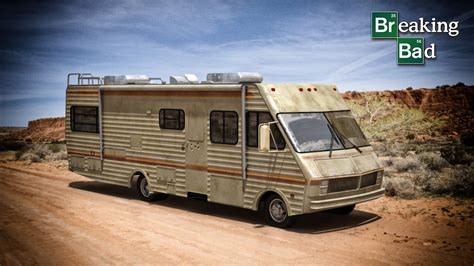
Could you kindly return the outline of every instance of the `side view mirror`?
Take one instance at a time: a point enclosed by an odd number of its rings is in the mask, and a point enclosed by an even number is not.
[[[261,152],[270,152],[270,148],[271,134],[270,124],[266,123],[263,123],[259,125],[258,130],[258,151]]]

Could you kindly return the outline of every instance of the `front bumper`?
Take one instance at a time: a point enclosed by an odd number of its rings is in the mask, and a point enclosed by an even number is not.
[[[310,211],[313,212],[321,211],[345,206],[359,203],[372,200],[380,197],[384,195],[385,189],[380,187],[379,189],[366,192],[362,194],[350,195],[351,196],[333,198],[329,199],[319,200],[310,200]]]

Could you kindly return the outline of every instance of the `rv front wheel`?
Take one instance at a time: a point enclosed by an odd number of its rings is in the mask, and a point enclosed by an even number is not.
[[[289,216],[288,209],[287,205],[281,197],[275,194],[273,194],[266,199],[264,207],[264,213],[267,224],[277,227],[284,228],[290,227],[295,221],[295,216]]]

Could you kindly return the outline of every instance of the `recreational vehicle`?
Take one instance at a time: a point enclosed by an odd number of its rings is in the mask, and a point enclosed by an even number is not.
[[[382,188],[383,169],[373,150],[337,89],[335,85],[291,83],[284,84],[262,83],[262,75],[255,73],[209,73],[204,81],[199,81],[195,75],[171,76],[169,82],[141,75],[131,75],[96,77],[89,74],[72,73],[68,77],[66,99],[66,141],[70,171],[101,182],[130,187],[136,190],[138,197],[146,201],[164,199],[169,195],[202,199],[212,202],[246,208],[262,212],[268,224],[279,227],[289,227],[298,215],[327,210],[342,214],[350,213],[356,204],[380,197],[385,192]]]

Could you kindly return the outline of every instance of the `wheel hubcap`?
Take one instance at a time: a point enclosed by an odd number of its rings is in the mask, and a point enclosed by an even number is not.
[[[269,212],[272,219],[277,222],[281,222],[285,220],[287,216],[287,212],[285,203],[280,199],[273,199],[270,204],[269,207]]]
[[[143,196],[148,197],[149,197],[151,193],[150,193],[147,181],[145,178],[142,178],[141,182],[140,183],[140,191]]]

